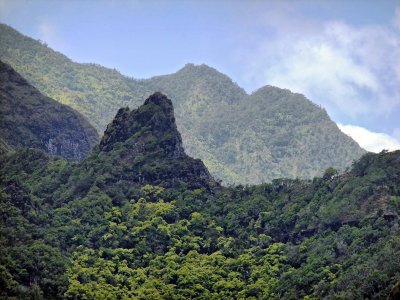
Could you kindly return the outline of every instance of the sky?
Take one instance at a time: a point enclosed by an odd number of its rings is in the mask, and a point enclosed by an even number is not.
[[[361,146],[370,151],[378,152],[384,149],[391,150],[400,149],[400,0],[340,0],[254,1],[216,0],[212,1],[142,0],[109,1],[73,0],[66,1],[56,0],[0,0],[0,22],[11,26],[26,35],[44,41],[52,48],[61,52],[77,62],[91,62],[119,70],[123,74],[137,79],[176,72],[187,63],[206,64],[229,76],[249,93],[265,85],[273,85],[303,94],[312,101],[324,107],[342,131],[354,138]]]

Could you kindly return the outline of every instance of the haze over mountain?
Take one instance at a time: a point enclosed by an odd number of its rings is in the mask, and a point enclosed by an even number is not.
[[[205,65],[198,66],[189,64],[174,74],[154,77],[146,80],[138,80],[126,77],[116,71],[92,64],[78,64],[43,44],[19,33],[6,25],[0,25],[0,58],[11,65],[38,89],[61,103],[68,105],[85,115],[96,128],[100,134],[120,106],[138,107],[141,100],[156,91],[161,91],[172,99],[176,107],[177,125],[182,134],[184,146],[189,155],[202,159],[213,175],[227,183],[258,183],[271,180],[278,177],[296,177],[309,178],[322,174],[325,169],[332,166],[339,169],[344,169],[365,152],[350,138],[341,132],[329,118],[326,112],[301,95],[274,87],[265,87],[249,95],[225,75]]]
[[[159,92],[148,98],[138,109],[121,108],[107,129],[101,141],[84,161],[74,163],[50,157],[38,149],[20,149],[0,157],[0,297],[6,299],[248,299],[386,299],[392,290],[392,300],[399,296],[395,285],[399,286],[400,250],[399,214],[400,210],[400,151],[364,155],[349,172],[340,175],[332,168],[327,170],[322,177],[307,181],[282,179],[255,186],[222,187],[211,178],[202,162],[185,155],[175,122],[172,101]]]
[[[21,76],[8,65],[0,61],[0,139],[6,144],[8,149],[14,149],[20,147],[28,147],[40,149],[52,155],[59,155],[67,159],[79,160],[84,158],[98,141],[98,136],[96,131],[83,116],[71,108],[45,96],[32,86]]]

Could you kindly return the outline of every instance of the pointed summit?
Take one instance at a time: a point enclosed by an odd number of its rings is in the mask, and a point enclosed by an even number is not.
[[[182,145],[182,138],[176,126],[173,106],[171,100],[161,93],[157,92],[146,99],[143,105],[135,110],[124,108],[119,109],[112,123],[108,125],[99,148],[101,158],[109,160],[112,156],[114,168],[121,166],[125,173],[118,178],[124,178],[134,182],[170,186],[182,181],[191,186],[201,186],[214,185],[215,182],[201,160],[194,159],[186,155]]]
[[[163,109],[165,112],[166,113],[171,113],[173,116],[173,106],[172,101],[165,96],[165,95],[160,92],[156,92],[144,101],[144,106],[149,105],[156,105]]]
[[[118,142],[126,142],[134,147],[136,152],[150,151],[155,152],[159,155],[171,158],[177,158],[181,157],[185,154],[183,149],[181,136],[177,129],[175,121],[173,106],[171,100],[161,93],[157,92],[149,97],[139,109],[131,111],[129,108],[120,108],[112,123],[108,125],[103,138],[100,144],[100,149],[104,151],[110,151]]]

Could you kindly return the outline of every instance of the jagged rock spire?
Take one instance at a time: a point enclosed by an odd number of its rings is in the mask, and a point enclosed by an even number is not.
[[[136,147],[135,151],[139,152],[148,151],[156,151],[170,158],[176,158],[183,157],[184,153],[181,136],[177,129],[175,121],[173,106],[171,100],[161,93],[157,92],[152,95],[145,101],[143,105],[136,110],[131,110],[128,108],[120,108],[112,123],[108,125],[100,145],[101,150],[108,151],[112,149],[116,143],[131,140]],[[149,147],[152,145],[157,147]]]
[[[99,147],[100,152],[105,152],[112,156],[119,155],[114,161],[122,165],[125,170],[131,170],[124,177],[129,177],[131,181],[142,183],[169,185],[182,181],[191,186],[203,186],[216,184],[201,160],[195,159],[187,156],[182,145],[182,139],[175,122],[173,105],[170,99],[158,91],[150,96],[141,107],[135,110],[124,108],[119,109],[113,121],[108,126]]]

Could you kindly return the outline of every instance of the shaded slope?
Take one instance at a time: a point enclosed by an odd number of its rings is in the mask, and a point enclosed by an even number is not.
[[[43,95],[35,88],[31,85],[8,65],[0,61],[0,136],[4,142],[8,144],[11,148],[24,147],[28,147],[41,149],[52,155],[59,155],[65,158],[79,160],[85,157],[90,150],[98,141],[98,136],[96,131],[85,118],[71,108],[61,104]]]

